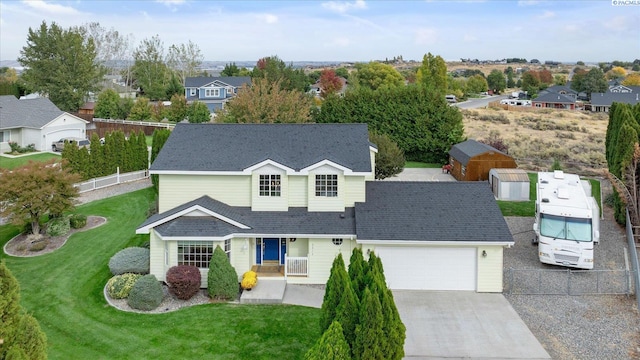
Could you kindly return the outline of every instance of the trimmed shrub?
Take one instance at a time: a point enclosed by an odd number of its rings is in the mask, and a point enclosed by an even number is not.
[[[153,310],[159,306],[163,299],[163,290],[161,285],[154,275],[149,274],[141,277],[136,281],[128,296],[127,301],[128,304],[131,308],[146,311]]]
[[[67,235],[70,231],[70,222],[68,218],[64,217],[59,217],[61,218],[56,218],[51,220],[47,223],[47,227],[46,231],[48,235],[53,237],[58,236]]]
[[[126,273],[148,274],[150,270],[150,253],[149,249],[138,247],[131,247],[121,250],[109,259],[109,267],[112,275],[118,275]]]
[[[124,274],[115,276],[110,279],[107,284],[107,291],[109,295],[112,299],[123,299],[128,297],[130,292],[134,285],[137,281],[143,275],[130,273],[126,273]]]
[[[217,300],[229,300],[236,299],[239,293],[239,285],[237,273],[230,263],[226,254],[219,245],[218,245],[214,251],[210,262],[208,274],[208,292],[210,297]]]
[[[80,229],[87,225],[87,216],[83,214],[74,214],[69,217],[69,221],[71,228],[76,229]]]
[[[174,295],[179,299],[183,300],[187,300],[194,296],[199,291],[201,283],[201,275],[200,271],[197,267],[188,265],[179,265],[171,267],[166,273],[166,280],[170,293]]]
[[[257,273],[251,270],[244,273],[243,276],[241,283],[241,287],[244,289],[252,289],[257,283]]]
[[[48,245],[49,243],[49,241],[45,239],[32,243],[29,247],[29,251],[35,252],[44,250]]]

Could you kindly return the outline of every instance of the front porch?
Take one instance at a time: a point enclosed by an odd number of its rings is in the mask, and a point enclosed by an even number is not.
[[[257,273],[259,279],[264,278],[282,277],[286,279],[287,277],[291,276],[304,277],[308,276],[308,257],[288,257],[285,253],[284,258],[284,264],[280,266],[279,261],[264,261],[260,264],[252,265],[251,270]]]

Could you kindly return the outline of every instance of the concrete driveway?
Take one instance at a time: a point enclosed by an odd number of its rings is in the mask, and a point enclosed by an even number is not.
[[[457,181],[451,175],[442,172],[441,168],[405,168],[401,173],[395,176],[388,178],[384,179],[384,181],[435,181],[435,182],[442,181]]]
[[[406,327],[405,359],[547,359],[551,358],[502,294],[486,294],[470,292],[405,291],[395,290],[393,294],[401,318]]]

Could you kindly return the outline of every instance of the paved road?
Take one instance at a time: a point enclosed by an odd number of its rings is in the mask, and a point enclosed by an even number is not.
[[[453,104],[452,106],[456,106],[461,109],[466,109],[483,108],[488,106],[489,102],[498,101],[509,97],[506,95],[498,95],[496,96],[490,96],[482,98],[476,99],[470,99],[466,101]]]

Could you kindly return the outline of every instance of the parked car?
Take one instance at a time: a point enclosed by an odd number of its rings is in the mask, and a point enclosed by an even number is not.
[[[86,139],[76,138],[71,137],[67,138],[63,138],[57,141],[52,143],[52,151],[56,151],[61,152],[66,144],[71,143],[76,143],[79,149],[80,148],[85,148],[89,149],[90,145],[90,141]]]

